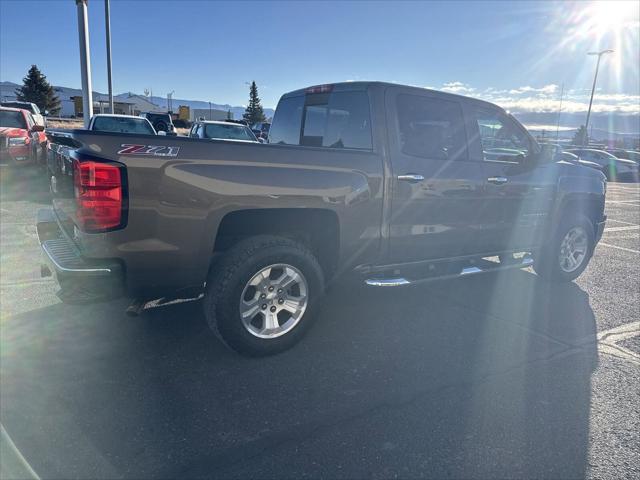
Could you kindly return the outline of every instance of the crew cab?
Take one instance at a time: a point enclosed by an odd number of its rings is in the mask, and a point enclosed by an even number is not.
[[[49,132],[49,138],[70,148],[66,164],[52,173],[53,208],[38,213],[37,229],[49,269],[56,274],[65,302],[94,301],[125,294],[135,300],[129,310],[137,313],[153,300],[204,296],[202,303],[208,324],[229,346],[247,355],[268,355],[291,347],[310,327],[326,285],[345,274],[355,275],[372,288],[392,288],[445,278],[532,266],[543,281],[573,281],[585,269],[604,230],[605,175],[593,169],[552,159],[517,120],[498,106],[479,100],[427,89],[376,82],[351,82],[316,86],[287,93],[279,101],[266,145],[249,142],[73,130]]]
[[[12,165],[33,164],[38,163],[43,156],[46,149],[46,137],[44,134],[44,127],[35,123],[32,116],[28,111],[21,109],[4,107],[0,107],[0,162]]]

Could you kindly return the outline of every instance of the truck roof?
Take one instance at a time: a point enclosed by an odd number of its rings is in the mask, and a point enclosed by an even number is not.
[[[194,123],[209,124],[216,124],[225,125],[230,126],[228,125],[235,126],[246,127],[246,125],[238,123],[225,121],[204,120],[199,120]]]
[[[94,114],[93,117],[112,117],[125,118],[129,118],[140,119],[141,117],[133,115],[115,114]]]
[[[388,82],[376,81],[355,81],[353,82],[340,82],[311,86],[286,93],[281,97],[284,98],[303,95],[307,93],[322,93],[324,91],[340,92],[353,91],[364,91],[372,87],[384,89],[388,87],[392,87],[415,90],[421,92],[428,91],[444,98],[455,98],[495,107],[496,105],[490,102],[472,97],[421,87]]]
[[[25,110],[25,111],[27,110],[18,108],[12,107],[10,107],[0,106],[0,110],[7,111],[17,111],[19,112]]]

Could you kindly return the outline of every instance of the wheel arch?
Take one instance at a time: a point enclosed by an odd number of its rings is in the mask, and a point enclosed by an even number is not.
[[[307,246],[316,256],[322,268],[326,278],[330,278],[331,274],[335,271],[339,257],[340,247],[340,228],[337,213],[327,209],[303,208],[265,208],[236,210],[228,213],[221,219],[215,237],[213,249],[213,259],[222,254],[238,242],[249,237],[264,234],[274,235],[292,239],[300,242]]]

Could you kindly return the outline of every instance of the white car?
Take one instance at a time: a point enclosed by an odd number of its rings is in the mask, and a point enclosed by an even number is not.
[[[1,106],[12,108],[24,109],[30,112],[36,125],[39,125],[46,128],[46,121],[39,108],[36,104],[31,102],[17,101],[9,101],[5,102],[1,102]]]
[[[608,180],[619,181],[631,181],[638,182],[639,168],[638,163],[631,160],[621,159],[605,151],[591,148],[574,148],[566,151],[578,156],[581,160],[585,160],[599,165],[599,169],[604,173]]]

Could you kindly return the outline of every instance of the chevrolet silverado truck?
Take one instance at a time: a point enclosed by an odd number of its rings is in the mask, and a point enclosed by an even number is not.
[[[201,300],[209,326],[232,348],[249,356],[277,353],[295,344],[310,327],[327,283],[349,272],[373,288],[392,288],[440,279],[531,266],[544,281],[564,282],[573,280],[584,271],[604,230],[605,175],[591,168],[552,159],[511,115],[491,103],[442,92],[378,82],[352,82],[317,86],[286,93],[278,103],[267,144],[206,139],[69,130],[48,132],[51,141],[65,146],[66,156],[50,169],[54,208],[39,212],[37,228],[48,269],[56,273],[62,299],[71,302],[103,300],[124,294],[138,307],[158,299],[205,297]]]

